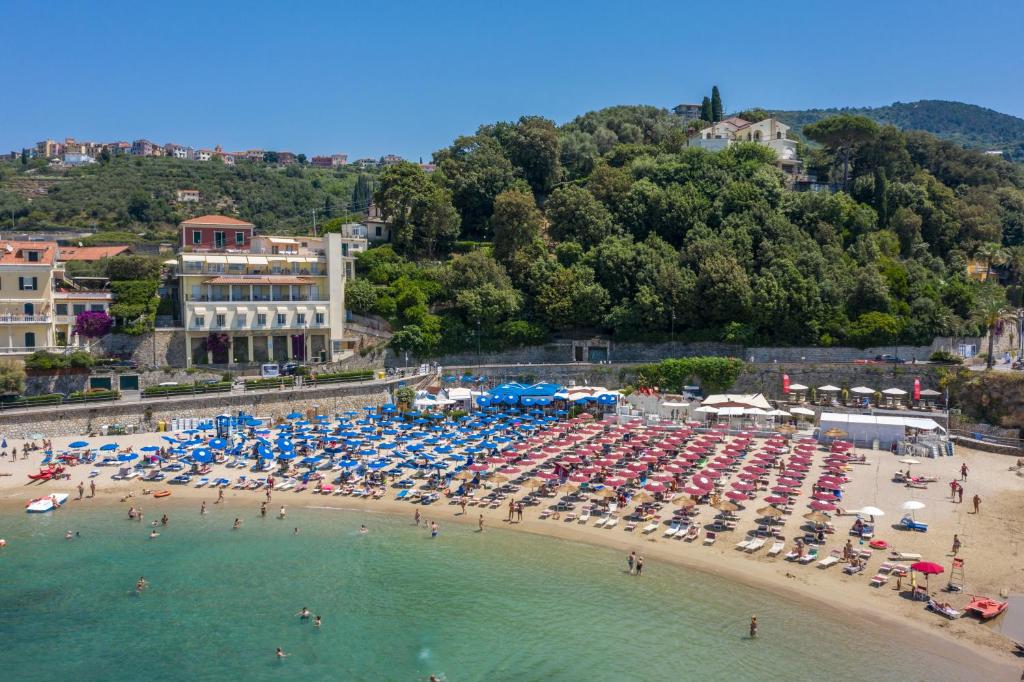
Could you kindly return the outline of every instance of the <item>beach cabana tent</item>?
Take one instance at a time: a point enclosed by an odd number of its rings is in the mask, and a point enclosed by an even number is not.
[[[822,412],[819,424],[819,434],[823,434],[827,431],[837,429],[846,432],[850,440],[863,444],[872,444],[876,439],[880,447],[889,448],[892,443],[905,440],[908,428],[924,431],[944,431],[940,425],[931,419],[878,415]]]

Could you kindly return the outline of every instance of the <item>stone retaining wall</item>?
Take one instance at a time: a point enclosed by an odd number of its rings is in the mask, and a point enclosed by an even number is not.
[[[314,388],[307,387],[263,393],[240,393],[177,397],[133,403],[129,402],[68,406],[40,411],[35,410],[18,413],[0,413],[0,434],[10,438],[24,438],[32,434],[42,434],[45,438],[97,433],[103,425],[117,424],[132,425],[143,432],[156,430],[157,422],[186,417],[211,418],[221,414],[236,414],[240,411],[273,420],[295,411],[304,413],[311,409],[317,413],[334,415],[350,410],[360,410],[365,405],[379,405],[389,400],[389,392],[399,380],[371,384],[326,386]],[[423,383],[424,377],[406,380],[411,385]]]

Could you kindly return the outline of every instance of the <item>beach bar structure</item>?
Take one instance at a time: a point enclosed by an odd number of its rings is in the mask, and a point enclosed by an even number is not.
[[[837,430],[845,433],[844,440],[851,440],[857,444],[889,449],[895,443],[908,440],[909,435],[913,432],[922,432],[932,435],[945,435],[945,429],[932,419],[898,416],[866,414],[822,412],[819,424],[819,440],[828,440],[827,432]]]

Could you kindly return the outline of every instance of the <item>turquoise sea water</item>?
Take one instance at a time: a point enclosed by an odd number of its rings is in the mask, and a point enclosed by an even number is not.
[[[447,680],[940,680],[969,679],[943,662],[931,661],[861,624],[847,625],[779,597],[685,569],[648,562],[643,578],[626,576],[624,556],[613,551],[490,528],[480,535],[474,527],[443,522],[436,540],[408,519],[362,512],[291,507],[286,521],[255,516],[255,504],[218,508],[201,518],[196,505],[158,507],[169,512],[170,523],[154,541],[146,537],[156,504],[149,504],[145,525],[124,519],[124,509],[63,510],[54,515],[36,516],[7,511],[0,518],[0,533],[9,543],[0,553],[0,632],[3,679],[117,680],[122,679],[256,680],[289,678],[351,680],[423,680],[433,673]],[[304,605],[324,618],[320,631],[294,616]],[[749,614],[757,612],[762,630],[757,641],[746,637]],[[143,574],[152,586],[140,597],[134,596],[134,583]],[[280,662],[273,654],[278,645],[292,656]],[[64,540],[67,527],[81,532],[81,539]],[[244,517],[241,531],[230,530],[235,515]]]

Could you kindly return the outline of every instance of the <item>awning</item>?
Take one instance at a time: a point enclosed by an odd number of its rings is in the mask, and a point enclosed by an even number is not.
[[[192,310],[193,314],[204,315],[207,311],[208,310],[204,307],[193,307]]]
[[[226,307],[216,307],[215,310],[216,313],[220,313],[225,314],[229,311]]]
[[[260,256],[251,255],[247,257],[247,259],[249,264],[258,265],[267,265],[268,261],[266,257]]]
[[[278,313],[288,313],[290,309],[288,307],[284,306],[279,306],[275,308]]]
[[[268,241],[274,244],[288,244],[297,245],[299,242],[293,239],[280,237],[267,237]]]
[[[183,254],[181,259],[185,262],[202,262],[207,259],[204,255],[189,254]]]
[[[227,263],[232,264],[246,264],[249,262],[247,256],[231,255],[226,256]]]
[[[282,275],[252,275],[240,276],[237,275],[233,276],[219,276],[204,281],[205,284],[218,285],[306,285],[312,284],[311,280],[302,277]]]
[[[209,263],[227,263],[227,257],[223,255],[208,255],[203,259]]]

